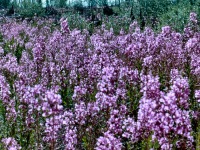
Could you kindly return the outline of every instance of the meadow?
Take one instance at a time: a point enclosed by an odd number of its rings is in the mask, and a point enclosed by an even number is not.
[[[147,27],[142,31],[138,23],[134,20],[127,29],[116,29],[120,32],[116,33],[112,27],[104,24],[90,32],[86,29],[70,28],[67,18],[61,18],[59,26],[54,25],[54,19],[40,19],[36,17],[30,22],[26,20],[22,21],[1,17],[0,22],[0,138],[0,149],[7,150],[94,150],[200,150],[200,39],[200,28],[196,13],[192,11],[182,32],[178,32],[169,26],[163,26],[160,31],[155,32],[151,28]],[[123,22],[123,18],[118,18],[119,22]]]

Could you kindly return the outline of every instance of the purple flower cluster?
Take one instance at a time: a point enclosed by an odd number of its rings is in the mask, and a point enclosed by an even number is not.
[[[61,96],[57,94],[56,95],[54,91],[47,91],[45,95],[44,101],[42,105],[42,109],[43,113],[42,116],[46,118],[45,128],[45,132],[46,136],[44,138],[45,141],[55,141],[57,138],[57,134],[60,128],[61,128],[62,122],[62,115],[59,113],[62,112],[63,106],[61,105],[62,99],[61,101]]]
[[[196,90],[198,91],[195,91],[195,98],[196,98],[198,103],[200,103],[200,90]]]
[[[117,135],[121,135],[122,133],[122,129],[123,121],[125,118],[126,112],[127,114],[127,109],[125,105],[123,105],[118,109],[120,110],[114,110],[116,109],[111,110],[110,115],[110,117],[107,123],[108,123],[108,127],[109,125],[108,130],[109,132]]]
[[[99,107],[103,108],[112,107],[116,104],[117,98],[117,96],[115,94],[115,85],[114,85],[116,78],[116,73],[113,67],[105,67],[107,68],[103,68],[102,72],[103,76],[102,74],[102,80],[97,84],[98,90],[99,91],[96,95],[97,102],[102,106]]]
[[[10,150],[20,150],[21,148],[18,144],[14,138],[9,137],[7,138],[2,139],[3,144],[4,144],[5,149]]]
[[[66,131],[65,136],[65,142],[66,148],[64,149],[69,150],[74,150],[76,149],[77,139],[77,130],[75,125],[75,121],[74,114],[72,112],[68,112],[66,111],[63,115],[63,120],[62,120],[63,122],[62,123],[65,127]]]
[[[196,23],[197,23],[197,14],[193,12],[191,13],[190,14],[190,21]]]
[[[103,24],[101,28],[95,30],[91,36],[86,29],[81,31],[77,29],[70,30],[66,19],[61,19],[60,27],[52,27],[52,20],[35,20],[35,27],[26,21],[18,22],[7,18],[1,26],[0,32],[3,37],[3,41],[0,45],[0,110],[0,115],[3,119],[1,125],[3,139],[1,144],[7,149],[20,149],[19,142],[23,149],[59,149],[72,150],[81,149],[114,150],[126,149],[146,143],[149,148],[155,148],[155,144],[161,150],[178,149],[195,149],[198,134],[196,129],[198,124],[199,105],[200,99],[200,78],[200,34],[196,14],[190,13],[190,22],[183,33],[176,32],[169,26],[162,27],[161,33],[156,33],[151,29],[147,27],[142,32],[136,22],[132,23],[127,33],[122,29],[119,35],[114,34],[113,29],[108,30]]]
[[[15,101],[11,96],[10,88],[4,76],[0,75],[0,97],[4,106],[5,106],[6,112],[6,116],[7,120],[11,120],[11,121],[16,119]]]
[[[143,76],[143,81],[142,88],[141,92],[143,92],[143,96],[140,102],[138,116],[137,121],[135,121],[129,117],[124,121],[123,129],[124,129],[123,137],[129,138],[132,142],[136,142],[142,138],[145,138],[152,135],[152,141],[157,140],[161,146],[161,149],[167,150],[173,148],[173,142],[177,140],[175,139],[179,136],[179,140],[177,142],[177,147],[187,147],[188,149],[192,147],[193,140],[192,133],[191,123],[189,115],[190,111],[188,111],[189,105],[188,101],[189,99],[189,87],[187,79],[178,76],[177,78],[172,78],[172,84],[171,89],[166,93],[160,91],[160,85],[158,77],[153,77],[152,75]],[[185,143],[185,145],[180,145]]]
[[[122,149],[122,144],[119,139],[118,140],[115,136],[114,138],[114,135],[108,132],[106,132],[105,131],[104,136],[99,137],[97,141],[97,147],[94,149],[99,150],[117,150]]]

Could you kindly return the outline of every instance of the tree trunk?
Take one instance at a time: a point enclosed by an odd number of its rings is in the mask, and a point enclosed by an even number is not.
[[[121,11],[121,0],[118,0],[118,4],[119,2],[118,6],[120,11]]]
[[[36,1],[40,4],[42,4],[42,0],[38,0]]]

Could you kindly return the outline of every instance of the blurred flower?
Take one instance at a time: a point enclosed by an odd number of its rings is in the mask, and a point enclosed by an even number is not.
[[[190,15],[190,21],[196,23],[197,23],[197,14],[193,12],[191,12]]]
[[[3,138],[2,141],[4,145],[7,150],[20,150],[21,148],[18,144],[14,138],[10,137],[6,138]]]

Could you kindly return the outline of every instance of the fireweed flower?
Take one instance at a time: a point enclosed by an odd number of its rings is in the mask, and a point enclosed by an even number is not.
[[[0,75],[0,97],[6,109],[6,116],[7,120],[14,121],[16,119],[17,115],[17,113],[15,109],[15,100],[11,97],[9,96],[11,95],[10,88],[9,84],[6,82],[6,78],[4,76]]]
[[[194,54],[192,55],[191,56],[191,64],[190,62],[191,66],[191,68],[192,70],[191,69],[192,74],[197,75],[197,76],[200,75],[200,59],[199,55],[195,54]]]
[[[85,122],[87,114],[87,110],[85,104],[82,102],[79,103],[81,104],[75,104],[75,110],[76,120],[78,124],[83,125],[85,124]]]
[[[0,45],[0,55],[3,55],[4,54],[4,50]]]
[[[1,66],[0,70],[4,72],[5,71],[9,73],[11,77],[12,76],[13,76],[17,74],[18,72],[19,74],[19,67],[17,62],[17,58],[14,56],[12,56],[14,55],[10,53],[8,54],[4,57],[0,59],[0,62]]]
[[[126,116],[127,109],[125,105],[123,105],[118,109],[120,110],[115,109],[111,110],[110,115],[110,117],[107,123],[108,123],[109,128],[107,129],[111,132],[109,133],[112,133],[116,135],[118,134],[121,135],[122,131],[123,120],[125,119],[125,114]]]
[[[197,23],[197,14],[193,12],[191,13],[190,14],[190,21],[196,23]]]
[[[113,67],[106,67],[104,68],[103,69],[102,74],[102,79],[97,85],[99,91],[96,95],[95,97],[96,97],[98,103],[100,104],[101,108],[111,107],[112,106],[116,105],[117,97],[118,96],[113,95],[111,95],[115,93],[114,83],[116,82],[112,82],[116,80],[116,75],[115,68]]]
[[[73,113],[69,111],[65,111],[63,115],[62,124],[64,125],[66,133],[65,131],[65,150],[74,150],[76,149],[77,139],[77,129],[75,125],[75,121],[76,121]]]
[[[61,101],[61,96],[57,94],[52,90],[48,91],[47,91],[45,95],[44,101],[42,105],[42,109],[43,113],[42,116],[46,118],[45,127],[45,135],[46,135],[43,139],[46,141],[55,141],[57,137],[58,130],[61,128],[62,122],[62,117],[60,113],[63,109],[63,106],[61,105],[62,99]]]
[[[156,138],[157,139],[163,150],[172,149],[173,145],[170,141],[177,137],[181,136],[180,140],[186,140],[187,144],[185,145],[189,148],[192,146],[193,138],[191,135],[192,130],[191,125],[188,108],[189,104],[188,105],[189,93],[189,87],[187,79],[177,75],[175,76],[171,82],[172,83],[171,90],[166,94],[160,91],[160,87],[159,78],[151,75],[142,76],[142,87],[141,92],[144,94],[140,101],[137,122],[130,118],[125,119],[123,125],[124,132],[122,136],[132,140],[135,143],[138,139],[144,138],[150,136],[150,132],[153,132],[152,138],[153,142]],[[179,147],[184,146],[179,143]]]
[[[3,138],[2,141],[4,145],[7,150],[20,150],[21,149],[20,145],[18,145],[17,141],[13,138],[11,137],[7,137],[9,138]]]
[[[118,139],[112,134],[108,132],[106,132],[105,131],[104,136],[99,137],[97,140],[97,145],[95,149],[98,150],[121,150],[122,148],[122,142],[121,144],[120,139]]]
[[[171,30],[170,26],[164,26],[166,27],[162,27],[162,33],[163,35],[167,35],[171,33]]]
[[[61,31],[67,33],[71,32],[70,31],[68,24],[67,19],[61,18],[60,23],[61,21]]]
[[[130,23],[129,30],[130,33],[134,32],[135,29],[136,31],[136,28],[139,28],[138,24],[135,20],[131,25]]]
[[[198,103],[200,103],[200,90],[196,90],[195,93],[195,98],[196,98]]]
[[[15,137],[24,145],[25,137],[17,135],[25,132],[32,137],[38,137],[38,139],[32,138],[30,149],[35,146],[41,149],[47,149],[53,147],[56,149],[62,148],[68,150],[81,149],[83,145],[98,149],[122,149],[122,140],[125,150],[128,142],[132,141],[135,145],[139,141],[144,141],[148,138],[158,142],[161,149],[165,150],[177,148],[182,149],[192,149],[195,142],[191,133],[195,132],[191,128],[193,125],[190,120],[190,116],[198,121],[198,111],[194,110],[193,102],[188,101],[191,97],[191,92],[195,92],[196,101],[199,102],[200,96],[199,92],[200,58],[200,48],[199,44],[200,35],[198,31],[196,14],[191,13],[190,18],[190,22],[184,30],[183,34],[173,31],[169,26],[163,27],[160,33],[155,33],[149,27],[141,32],[136,22],[130,26],[129,32],[125,33],[122,29],[120,35],[115,35],[113,29],[107,30],[105,25],[98,29],[90,36],[87,30],[81,31],[77,29],[70,31],[69,26],[66,19],[61,19],[61,27],[52,27],[53,20],[34,20],[35,24],[34,28],[27,20],[21,22],[17,22],[11,19],[5,18],[0,30],[3,37],[0,50],[0,99],[5,110],[6,118],[5,124],[10,121],[15,128],[15,136],[8,132],[8,136]],[[4,138],[5,149],[16,149],[17,145],[12,138]],[[189,80],[194,79],[194,89],[190,89]],[[22,55],[17,59],[15,55],[20,51],[22,50]],[[132,108],[133,102],[137,109],[132,112]],[[87,139],[87,143],[83,143],[83,137]],[[0,125],[4,128],[4,122]],[[35,135],[39,133],[40,137]]]

